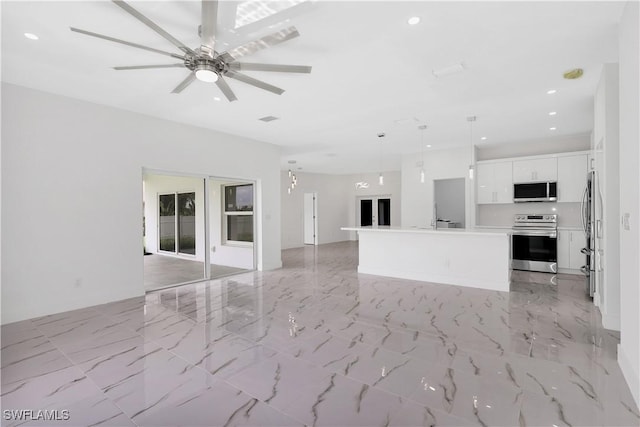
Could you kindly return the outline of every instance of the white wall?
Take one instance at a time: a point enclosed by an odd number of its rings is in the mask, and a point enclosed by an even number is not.
[[[384,186],[378,185],[378,174],[332,175],[307,173],[296,171],[298,185],[289,195],[287,191],[289,181],[288,172],[284,170],[281,174],[282,226],[282,245],[283,249],[303,246],[303,193],[318,193],[317,199],[318,215],[318,243],[322,244],[356,239],[356,233],[352,232],[340,231],[341,227],[356,225],[357,205],[357,198],[365,196],[391,196],[391,226],[399,226],[401,215],[400,172],[384,172]],[[366,180],[370,185],[368,189],[355,189],[355,183]]]
[[[434,185],[433,181],[439,179],[464,178],[466,183],[465,220],[467,227],[472,227],[474,223],[473,214],[475,207],[472,187],[473,181],[468,178],[468,169],[471,162],[471,148],[461,148],[450,150],[433,150],[424,156],[425,183],[420,183],[420,167],[416,165],[421,159],[420,153],[404,155],[402,160],[401,183],[402,187],[401,220],[402,227],[430,227],[433,215]]]
[[[597,279],[596,283],[597,293],[594,300],[601,310],[603,325],[606,329],[620,330],[620,294],[619,235],[620,189],[619,164],[620,160],[619,143],[619,64],[604,64],[594,101],[594,126],[592,146],[592,155],[595,161],[597,194],[595,216],[596,224],[602,224],[601,231],[596,233],[596,255]]]
[[[638,120],[640,116],[640,87],[639,83],[640,67],[639,59],[640,21],[640,4],[636,1],[628,1],[619,26],[620,130],[620,215],[629,214],[629,229],[621,228],[620,235],[620,248],[621,342],[618,355],[618,361],[636,402],[640,407],[640,262],[640,187],[640,124]]]
[[[280,202],[279,147],[217,132],[176,123],[3,83],[2,90],[2,246],[12,250],[2,252],[2,324],[10,322],[136,296],[143,294],[143,261],[141,231],[142,168],[258,180],[258,203],[262,202],[262,208],[258,213],[258,226],[262,233],[258,248],[258,269],[271,269],[281,267],[280,236]]]
[[[223,240],[224,226],[222,210],[223,185],[238,184],[242,184],[247,182],[232,181],[216,179],[209,180],[210,204],[210,245],[211,255],[210,260],[212,264],[248,269],[253,269],[254,259],[253,250],[253,246],[244,246],[223,244]]]
[[[298,184],[294,190],[289,195],[287,189],[290,181],[287,171],[280,173],[281,181],[280,185],[282,208],[282,245],[283,249],[303,246],[303,233],[304,193],[317,193],[317,223],[318,231],[317,240],[318,244],[323,244],[348,240],[348,233],[339,229],[345,225],[347,218],[347,189],[345,188],[343,176],[295,172]]]
[[[355,226],[359,224],[359,204],[361,198],[374,197],[389,197],[391,200],[391,218],[390,225],[398,228],[401,224],[401,173],[398,171],[388,171],[383,173],[384,181],[384,185],[379,185],[379,173],[374,173],[356,174],[344,176],[346,185],[348,190],[347,200],[348,206],[348,213],[347,226]],[[368,182],[369,188],[355,188],[357,182]],[[349,240],[357,240],[357,232],[349,232]]]
[[[146,234],[145,240],[146,250],[153,253],[158,253],[158,222],[159,218],[158,211],[158,195],[163,194],[177,192],[196,192],[196,223],[195,227],[196,233],[196,252],[195,257],[181,254],[180,256],[189,259],[194,259],[200,261],[204,261],[204,236],[205,232],[204,219],[204,184],[202,179],[189,177],[182,177],[165,175],[145,174],[143,178],[144,180],[144,190]]]

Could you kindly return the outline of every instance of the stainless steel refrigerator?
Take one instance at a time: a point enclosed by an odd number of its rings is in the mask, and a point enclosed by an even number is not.
[[[587,181],[581,204],[582,220],[582,224],[586,239],[586,247],[582,249],[582,253],[586,255],[586,261],[585,265],[581,267],[581,270],[586,277],[586,291],[589,296],[593,298],[596,288],[596,282],[597,276],[596,265],[597,243],[596,239],[598,232],[598,228],[599,222],[596,216],[597,196],[598,198],[597,189],[598,187],[596,171],[590,171],[587,175]]]

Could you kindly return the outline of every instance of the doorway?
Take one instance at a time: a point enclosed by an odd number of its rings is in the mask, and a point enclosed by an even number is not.
[[[194,175],[165,173],[145,170],[143,174],[143,219],[144,265],[144,286],[147,291],[222,277],[254,270],[257,263],[254,209],[255,199],[255,182]]]
[[[357,207],[357,222],[358,226],[391,226],[391,196],[372,196],[358,198]]]
[[[437,228],[465,228],[465,178],[446,179],[434,180],[434,214]]]

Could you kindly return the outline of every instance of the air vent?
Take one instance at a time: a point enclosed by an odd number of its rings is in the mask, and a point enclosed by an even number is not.
[[[272,116],[266,116],[261,118],[258,120],[265,122],[269,122],[274,121],[279,119],[278,117]]]

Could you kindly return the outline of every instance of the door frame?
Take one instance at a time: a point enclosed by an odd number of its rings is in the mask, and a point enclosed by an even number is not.
[[[174,251],[161,250],[160,239],[161,216],[158,209],[156,213],[157,219],[157,229],[156,233],[157,241],[157,247],[158,253],[179,257],[192,258],[196,258],[196,254],[191,254],[179,251],[179,238],[180,228],[178,210],[178,195],[186,193],[198,193],[195,189],[188,190],[177,190],[173,192],[160,192],[156,194],[158,208],[160,204],[159,200],[161,196],[170,195],[174,195],[174,236],[175,240],[174,247]]]
[[[313,192],[309,193],[304,193],[303,196],[303,245],[308,245],[306,244],[317,246],[318,244],[318,215],[317,192]],[[312,205],[312,210],[313,232],[313,242],[308,243],[306,238],[306,234],[307,208],[307,200],[308,196],[313,196]]]
[[[356,210],[355,208],[356,214],[355,223],[357,227],[361,227],[361,200],[372,200],[372,215],[374,219],[372,219],[372,223],[374,227],[379,226],[377,225],[378,213],[378,199],[390,199],[390,217],[393,210],[392,208],[394,200],[391,194],[376,194],[374,195],[368,195],[356,196]]]
[[[254,239],[253,244],[253,268],[249,271],[257,271],[260,264],[260,245],[263,230],[261,218],[262,214],[262,199],[261,192],[262,188],[261,181],[255,179],[237,176],[233,177],[210,174],[187,173],[142,167],[140,179],[142,194],[142,198],[144,203],[145,190],[143,184],[145,175],[155,175],[181,177],[195,178],[203,180],[204,186],[203,209],[204,207],[204,266],[203,264],[204,274],[203,278],[185,282],[173,284],[162,287],[155,288],[151,290],[145,290],[146,293],[168,288],[211,280],[211,273],[210,269],[211,261],[211,255],[210,251],[211,243],[210,198],[211,180],[218,180],[235,181],[251,183],[254,189],[253,194],[254,209],[253,214]],[[179,257],[183,255],[164,251],[162,253],[166,255]],[[142,254],[140,261],[144,264],[144,254]],[[193,257],[189,254],[185,254],[185,257]],[[160,195],[156,194],[156,200]],[[170,192],[162,194],[172,194]],[[159,216],[159,211],[155,213]],[[159,230],[157,231],[159,239]]]

